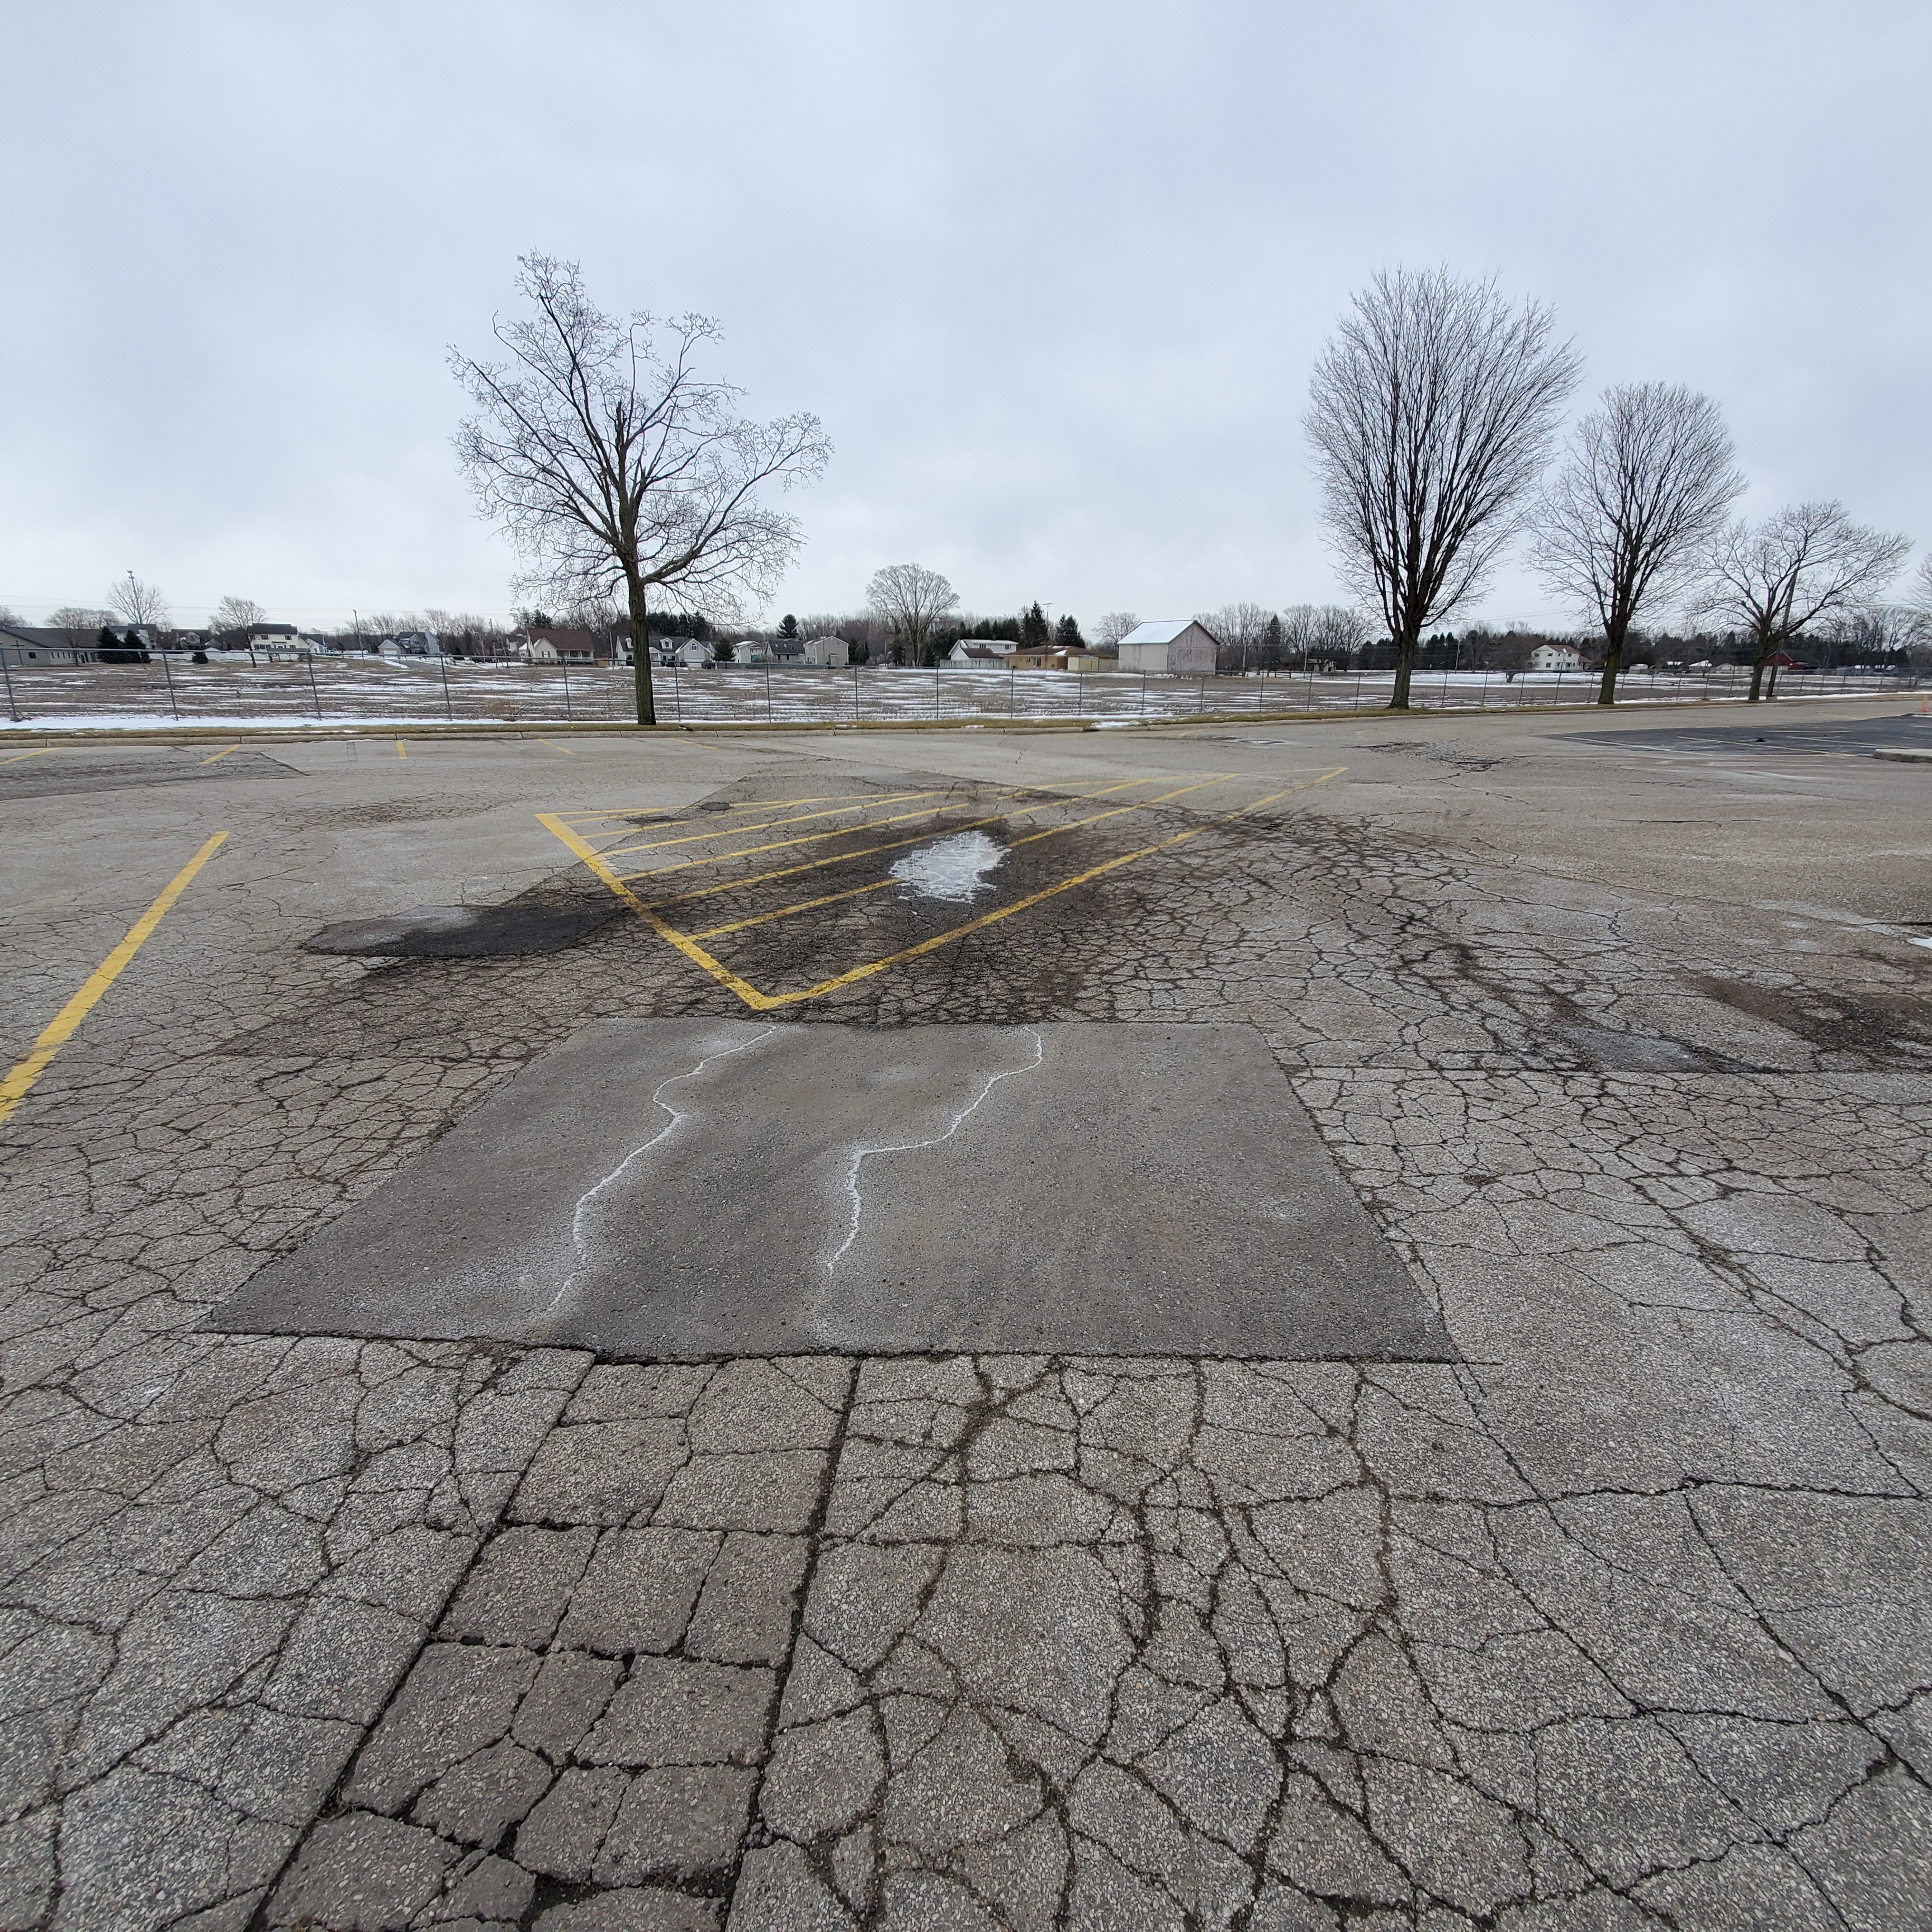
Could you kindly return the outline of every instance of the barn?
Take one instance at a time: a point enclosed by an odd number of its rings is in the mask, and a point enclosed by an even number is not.
[[[1119,640],[1119,668],[1123,671],[1142,671],[1155,674],[1205,675],[1216,672],[1220,643],[1198,620],[1160,620],[1141,623]]]

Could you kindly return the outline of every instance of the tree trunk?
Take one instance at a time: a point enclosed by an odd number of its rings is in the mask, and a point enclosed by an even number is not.
[[[1601,682],[1597,702],[1600,706],[1613,706],[1616,701],[1616,686],[1621,666],[1621,658],[1628,627],[1606,627],[1606,650]]]
[[[1748,702],[1759,702],[1762,695],[1765,671],[1772,648],[1772,640],[1767,636],[1760,638],[1753,668]]]
[[[630,631],[634,660],[634,677],[637,721],[640,726],[655,726],[656,722],[644,586],[634,577],[626,580]]]
[[[1389,707],[1392,710],[1406,710],[1410,708],[1409,700],[1411,679],[1418,638],[1413,634],[1407,634],[1395,640],[1398,654],[1392,697]]]

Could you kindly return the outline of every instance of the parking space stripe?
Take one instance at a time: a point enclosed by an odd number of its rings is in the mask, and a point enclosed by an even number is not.
[[[238,742],[199,761],[203,767],[218,761],[241,748]]]
[[[46,747],[13,755],[0,760],[0,764],[10,764],[49,754],[55,747]]]
[[[998,824],[1067,803],[1078,802],[1158,780],[1142,780],[1115,784],[1092,794],[1053,798],[1026,807],[961,821],[944,819],[915,834],[760,873],[738,878],[651,902],[656,907],[681,904],[865,856],[919,843],[936,835],[943,828],[950,832],[959,832]],[[1202,788],[1202,785],[1227,782],[1233,775],[1225,774],[1198,784],[1180,788],[1183,792]],[[1157,803],[1181,793],[1172,792],[1137,804],[1133,808]],[[641,879],[658,875],[653,873],[633,875]]]
[[[174,878],[122,940],[38,1038],[32,1052],[13,1068],[0,1085],[0,1123],[9,1119],[56,1054],[115,981],[192,880],[230,834],[225,830],[211,836],[190,861]]]
[[[1347,767],[1337,766],[1297,785],[1287,786],[1206,822],[1107,860],[952,928],[802,989],[778,994],[765,994],[700,945],[699,940],[875,890],[882,881],[693,934],[674,927],[632,890],[629,883],[556,814],[538,813],[538,821],[561,841],[658,934],[755,1011],[765,1012],[825,995],[927,953],[1150,855],[1180,845],[1235,820],[1340,776]],[[1090,824],[1232,780],[1240,775],[1226,772],[1078,823]],[[890,844],[915,843],[931,833],[923,833],[868,850],[890,849]],[[1026,842],[1079,826],[1070,824],[1034,835]],[[987,824],[1018,813],[1000,814],[977,822]],[[836,855],[838,859],[865,856],[861,853]],[[814,866],[835,862],[836,859],[811,862]]]
[[[564,755],[574,758],[577,754],[574,750],[555,743],[548,739],[539,736],[537,742]]]
[[[770,820],[760,825],[734,825],[728,830],[721,824],[703,832],[686,834],[676,838],[606,849],[602,856],[610,858],[676,845],[760,831],[868,808],[862,806],[848,806],[825,811],[801,814],[790,818]],[[870,802],[878,806],[950,795],[950,788],[886,795]]]

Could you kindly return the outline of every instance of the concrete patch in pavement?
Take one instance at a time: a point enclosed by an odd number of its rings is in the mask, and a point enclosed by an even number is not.
[[[949,1349],[1320,1359],[1456,1360],[1455,1347],[1340,1172],[1257,1034],[1243,1025],[1055,1024],[878,1030],[745,1021],[625,1020],[598,1022],[542,1058],[381,1190],[265,1270],[208,1324],[221,1330],[541,1341],[644,1360],[829,1350],[872,1354]]]

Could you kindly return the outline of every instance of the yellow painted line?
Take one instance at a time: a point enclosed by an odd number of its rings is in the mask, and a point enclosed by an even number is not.
[[[896,824],[912,818],[932,819],[940,809],[927,805],[915,810],[866,820],[850,826],[827,830],[704,856],[694,857],[622,875],[632,881],[655,879],[682,869],[712,868],[740,857],[788,849],[802,844],[853,838],[876,828]]]
[[[394,740],[398,759],[406,759],[407,755],[404,741],[400,739]]]
[[[705,832],[684,835],[676,838],[606,849],[602,856],[610,858],[727,836],[735,836],[831,816],[845,815],[866,807],[849,806],[829,810],[801,814],[755,825],[735,824],[728,828],[721,824]],[[880,805],[946,796],[951,791],[950,788],[884,796],[872,802]],[[832,832],[820,836],[834,836],[841,835]]]
[[[229,834],[226,830],[213,834],[160,893],[128,933],[40,1035],[32,1052],[14,1067],[0,1084],[0,1123],[10,1117],[61,1047],[69,1039]]]
[[[801,991],[776,995],[760,995],[761,1011],[819,997],[933,951],[1139,860],[1190,841],[1246,814],[1336,776],[1342,768],[1338,768],[1304,785],[1289,788],[1138,850],[1117,856],[1006,906],[994,909],[976,920]]]
[[[613,892],[629,904],[652,929],[757,1010],[766,1010],[773,1003],[692,941],[658,918],[604,862],[600,856],[553,814],[538,813],[538,820],[582,860]]]
[[[898,882],[890,876],[861,886],[791,904],[779,909],[711,928],[690,934],[693,939],[703,940],[772,922],[800,913],[877,892]]]
[[[0,760],[0,764],[10,764],[48,754],[55,747],[48,747],[13,755]]]
[[[764,994],[705,950],[694,936],[680,932],[657,916],[602,859],[554,814],[538,814],[538,820],[560,838],[664,940],[756,1011],[767,1011],[822,996],[943,946],[1150,855],[1191,840],[1237,818],[1340,775],[1347,768],[1337,766],[1300,785],[1288,787],[1152,844],[1113,858],[967,923],[802,990],[776,994]],[[1181,789],[1197,790],[1239,775],[1227,775]]]
[[[549,740],[539,737],[538,742],[564,755],[574,757],[577,754],[574,750],[556,744]]]
[[[896,882],[889,876],[868,885],[797,903],[766,913],[719,926],[689,935],[702,940],[770,922],[796,914],[877,891]],[[1121,807],[1065,825],[1049,828],[1014,841],[1009,850],[1095,824],[1124,812],[1144,808],[1181,794],[1174,791],[1129,806]],[[922,842],[930,834],[923,833],[866,850],[873,851],[894,849],[899,846]],[[994,824],[1005,819],[1024,815],[1024,812],[1015,812],[977,821],[978,824]],[[1204,785],[1228,782],[1226,777],[1181,788],[1184,791],[1204,788]],[[682,895],[681,899],[698,897],[728,889],[723,886],[707,889],[707,893]],[[1043,805],[1024,808],[1028,812],[1047,808]],[[836,862],[836,860],[812,862],[818,866]],[[864,856],[860,854],[838,855],[841,858]],[[659,905],[676,902],[668,900],[654,902]],[[1145,780],[1132,782],[1142,784],[1158,781]],[[1108,790],[1126,788],[1117,786]]]
[[[205,766],[225,758],[241,748],[239,743],[229,746],[222,751],[200,761],[200,764]]]
[[[743,876],[651,902],[656,906],[681,904],[865,856],[920,843],[937,834],[937,825],[914,835],[761,873]],[[1050,798],[1030,806],[958,822],[940,820],[955,832],[998,824],[1023,816],[1160,780],[1143,780],[1122,782],[1088,794]],[[1205,785],[1228,782],[1235,774],[1226,774],[1139,803],[1139,806],[1152,805]],[[640,874],[639,878],[656,877],[658,874]],[[679,868],[674,867],[662,868],[666,872]]]

